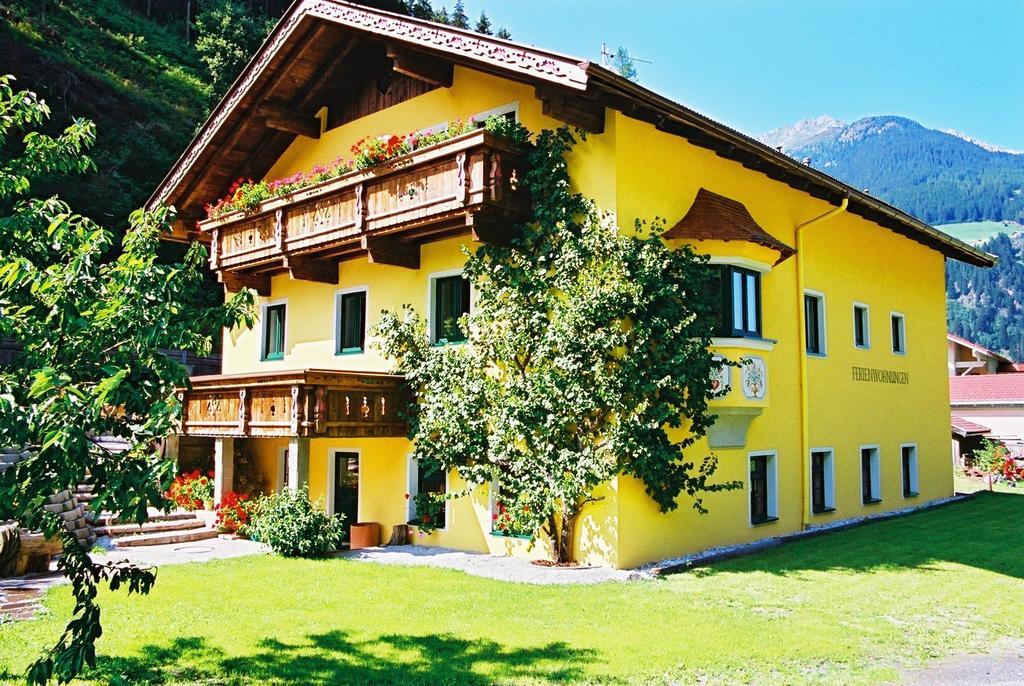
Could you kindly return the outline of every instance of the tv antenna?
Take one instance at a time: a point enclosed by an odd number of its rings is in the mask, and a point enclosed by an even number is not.
[[[613,68],[613,61],[617,54],[608,49],[607,44],[602,42],[601,47],[601,65],[606,68]],[[629,59],[634,62],[653,64],[653,60],[649,60],[636,57],[630,54]]]

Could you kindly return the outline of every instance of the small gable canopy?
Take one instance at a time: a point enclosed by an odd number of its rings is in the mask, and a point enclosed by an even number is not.
[[[780,253],[776,265],[796,253],[796,251],[770,234],[757,224],[745,206],[737,201],[701,188],[698,192],[695,201],[682,219],[664,234],[664,238],[684,238],[700,240],[744,241],[765,247]]]

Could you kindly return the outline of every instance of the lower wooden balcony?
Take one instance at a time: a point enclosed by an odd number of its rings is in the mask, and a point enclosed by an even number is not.
[[[526,213],[529,203],[518,181],[521,176],[522,153],[508,141],[481,129],[394,159],[369,169],[351,172],[337,178],[263,203],[252,212],[233,214],[200,222],[199,229],[211,238],[211,267],[230,290],[252,287],[262,295],[269,295],[269,275],[286,270],[293,278],[337,283],[339,260],[366,255],[370,261],[418,269],[420,243],[469,231],[476,240],[501,243],[509,241],[511,220]]]
[[[182,403],[181,431],[183,435],[213,437],[405,437],[409,429],[399,414],[407,399],[402,377],[386,374],[306,369],[249,374],[198,376],[191,379],[191,389],[179,390],[179,398]]]

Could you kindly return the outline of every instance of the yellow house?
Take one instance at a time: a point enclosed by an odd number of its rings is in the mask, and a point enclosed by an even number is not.
[[[706,496],[707,516],[686,507],[662,515],[636,479],[619,477],[602,488],[606,497],[584,510],[576,539],[578,560],[621,568],[936,501],[951,495],[945,333],[944,259],[990,266],[994,258],[878,200],[592,63],[577,58],[335,0],[297,0],[281,21],[149,201],[175,205],[182,220],[175,231],[211,241],[211,266],[228,291],[250,286],[260,294],[260,321],[253,330],[224,332],[224,375],[195,378],[185,397],[181,434],[213,439],[219,492],[232,488],[240,463],[270,490],[309,484],[311,495],[352,521],[380,523],[382,540],[411,519],[409,492],[462,489],[457,473],[436,480],[421,479],[396,408],[403,391],[367,334],[381,312],[410,302],[426,316],[435,340],[451,335],[440,321],[472,307],[459,247],[503,240],[502,220],[522,202],[514,187],[521,163],[513,146],[479,128],[415,150],[391,164],[333,175],[250,209],[209,218],[204,210],[238,178],[280,180],[349,157],[351,146],[368,136],[438,131],[455,118],[511,117],[535,132],[567,123],[590,132],[568,159],[576,188],[630,227],[636,219],[669,218],[669,239],[710,255],[723,277],[723,326],[714,349],[744,366],[729,368],[717,381],[730,390],[713,404],[718,421],[693,454],[714,452],[720,460],[718,479],[743,481],[745,488]],[[493,494],[488,484],[448,504],[443,527],[416,542],[498,554],[545,556],[548,550],[491,532]]]

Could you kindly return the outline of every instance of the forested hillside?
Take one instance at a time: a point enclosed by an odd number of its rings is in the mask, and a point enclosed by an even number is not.
[[[979,247],[999,257],[999,265],[990,269],[983,269],[952,261],[947,262],[948,319],[950,331],[991,349],[1007,353],[1016,361],[1024,361],[1024,255],[1024,234],[1015,232],[1012,236],[1002,233],[983,243]]]
[[[117,0],[69,0],[43,3],[26,0],[8,0],[0,5],[0,69],[17,77],[16,87],[31,89],[45,98],[52,111],[51,128],[64,128],[74,116],[97,122],[97,143],[92,153],[98,172],[69,183],[66,177],[59,186],[43,184],[40,190],[47,193],[57,192],[77,210],[108,226],[123,223],[130,211],[140,205],[183,149],[201,118],[210,96],[207,75],[195,49],[185,40],[183,31],[145,18]]]
[[[933,224],[990,220],[1011,220],[1024,223],[1024,155],[1002,151],[954,133],[929,129],[912,120],[894,116],[876,116],[862,119],[848,125],[828,117],[805,120],[763,135],[762,140],[823,171],[889,202],[923,220]]]
[[[0,1],[0,72],[16,76],[16,87],[31,89],[45,98],[53,113],[49,126],[62,130],[75,116],[93,120],[97,125],[97,142],[91,153],[98,169],[94,175],[36,186],[44,193],[58,193],[76,210],[114,229],[124,224],[129,213],[143,203],[185,147],[213,105],[225,91],[290,2],[284,0],[24,0]],[[365,4],[490,33],[493,29],[485,13],[471,20],[461,0],[448,8],[434,9],[428,0],[363,0]],[[500,35],[509,36],[503,28],[495,30]]]

